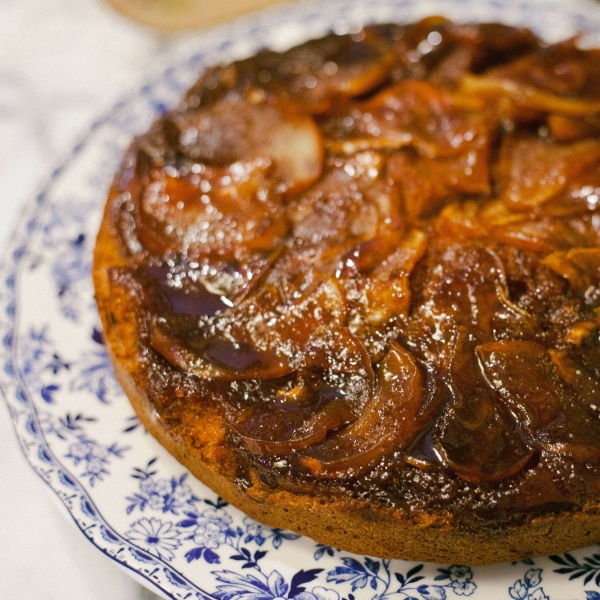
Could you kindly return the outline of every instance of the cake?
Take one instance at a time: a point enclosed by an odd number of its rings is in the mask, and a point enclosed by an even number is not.
[[[110,191],[93,259],[96,298],[114,371],[145,428],[199,479],[225,499],[262,523],[304,534],[321,543],[360,554],[423,561],[487,564],[557,553],[600,541],[600,50],[581,50],[574,39],[549,46],[528,30],[497,24],[456,24],[436,16],[411,25],[375,25],[349,35],[328,35],[281,53],[265,50],[250,58],[206,70],[177,106],[131,143]]]

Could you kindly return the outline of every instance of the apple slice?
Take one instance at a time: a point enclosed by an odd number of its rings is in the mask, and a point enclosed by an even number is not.
[[[422,374],[413,356],[395,342],[391,342],[390,349],[377,370],[378,387],[375,393],[366,404],[361,416],[347,428],[302,452],[299,461],[302,468],[309,474],[322,478],[349,478],[357,476],[372,467],[386,454],[395,449],[402,449],[409,443],[424,424],[420,412],[423,402],[424,387]]]

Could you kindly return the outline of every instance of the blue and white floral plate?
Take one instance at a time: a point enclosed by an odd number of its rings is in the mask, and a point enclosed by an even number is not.
[[[211,600],[455,600],[459,598],[531,600],[600,600],[600,547],[591,547],[568,554],[491,567],[422,564],[354,556],[288,532],[262,526],[228,505],[191,476],[141,427],[113,376],[102,341],[90,277],[91,254],[109,183],[132,136],[143,132],[155,117],[172,105],[207,65],[255,53],[261,46],[284,47],[324,33],[332,27],[342,33],[369,21],[411,21],[429,14],[443,14],[458,21],[496,20],[529,26],[551,41],[582,31],[588,33],[591,43],[599,43],[600,6],[583,0],[528,0],[511,2],[498,0],[331,0],[319,3],[295,5],[272,10],[201,35],[194,55],[172,67],[99,120],[38,196],[29,203],[0,272],[0,383],[26,458],[92,544],[141,581],[167,598]]]

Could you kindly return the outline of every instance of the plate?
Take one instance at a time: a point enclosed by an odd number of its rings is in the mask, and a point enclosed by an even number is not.
[[[90,277],[91,255],[108,187],[131,137],[146,130],[153,119],[173,106],[202,70],[212,64],[252,54],[265,45],[279,49],[325,33],[330,27],[341,34],[369,21],[412,21],[435,12],[459,21],[494,20],[529,26],[551,42],[584,31],[588,43],[599,44],[600,6],[583,0],[530,0],[511,2],[492,0],[339,0],[310,4],[297,4],[265,12],[200,35],[194,54],[175,63],[160,76],[138,90],[95,124],[62,166],[55,170],[45,188],[29,203],[0,270],[0,383],[23,450],[31,465],[91,544],[165,598],[212,600],[439,600],[507,598],[515,600],[600,600],[600,551],[594,546],[567,554],[489,567],[424,564],[356,556],[282,530],[264,527],[230,506],[195,479],[144,431],[113,375],[99,329]]]

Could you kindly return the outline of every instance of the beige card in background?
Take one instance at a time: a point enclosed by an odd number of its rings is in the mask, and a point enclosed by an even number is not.
[[[209,26],[236,16],[274,4],[281,2],[283,0],[107,0],[111,5],[125,15],[145,25],[165,31],[187,30]]]

